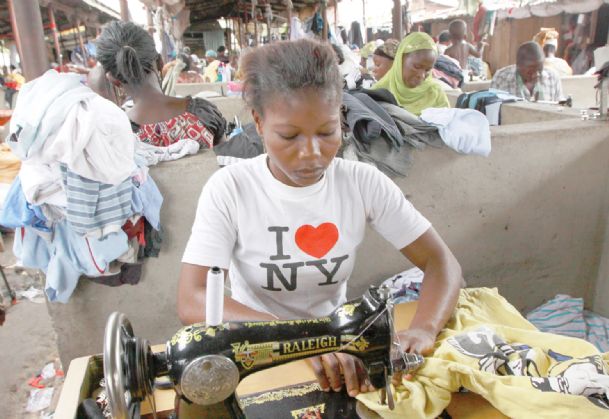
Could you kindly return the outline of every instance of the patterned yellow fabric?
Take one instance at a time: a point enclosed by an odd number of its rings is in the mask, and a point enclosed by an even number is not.
[[[530,323],[493,288],[462,289],[454,315],[437,339],[435,351],[416,374],[413,381],[404,381],[397,389],[396,409],[392,411],[378,403],[379,397],[376,393],[363,394],[357,398],[385,418],[436,418],[450,402],[451,394],[462,387],[482,396],[501,412],[512,418],[590,418],[609,417],[609,354],[600,354],[593,345],[583,340],[540,332]]]

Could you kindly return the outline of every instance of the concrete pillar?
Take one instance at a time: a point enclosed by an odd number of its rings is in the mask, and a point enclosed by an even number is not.
[[[55,18],[54,9],[52,4],[49,4],[47,9],[48,11],[48,15],[50,26],[52,33],[54,42],[54,46],[57,60],[58,63],[61,67],[62,61],[62,57],[59,39],[59,33],[57,29]]]
[[[367,35],[366,15],[366,0],[362,0],[362,34],[363,42],[366,43],[368,42]]]
[[[392,23],[393,25],[393,37],[399,41],[401,41],[403,37],[403,28],[402,13],[401,0],[394,0],[393,15]]]
[[[127,0],[119,0],[120,2],[120,10],[121,20],[126,21],[124,22],[129,22],[129,10]]]
[[[254,37],[255,35],[254,42],[254,46],[258,46],[259,44],[259,34],[258,27],[257,12],[256,8],[257,2],[256,0],[251,0],[252,8],[252,17],[254,24]]]
[[[266,13],[267,31],[268,43],[271,43],[271,29],[272,13],[272,9],[270,4],[266,4]]]
[[[23,74],[28,81],[38,77],[44,73],[49,67],[43,29],[42,19],[38,0],[8,0],[9,11],[12,27],[20,57]]]
[[[150,6],[146,7],[147,17],[147,30],[150,35],[153,36],[154,31],[153,14],[153,13]]]
[[[335,31],[334,33],[337,38],[338,36],[338,0],[335,0],[334,7],[334,27]]]

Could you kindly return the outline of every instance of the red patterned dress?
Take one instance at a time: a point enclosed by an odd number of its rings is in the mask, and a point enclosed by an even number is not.
[[[183,139],[191,139],[197,141],[201,146],[201,148],[213,148],[213,146],[224,133],[224,126],[225,122],[217,110],[215,106],[204,100],[191,98],[186,111],[179,115],[168,120],[155,123],[145,124],[140,125],[132,122],[132,127],[140,141],[156,146],[165,147]]]

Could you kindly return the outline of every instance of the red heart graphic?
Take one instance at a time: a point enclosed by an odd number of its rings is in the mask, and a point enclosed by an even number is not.
[[[295,240],[298,247],[304,252],[316,258],[320,258],[327,254],[334,246],[338,240],[339,235],[337,227],[332,223],[324,223],[315,228],[311,225],[304,225],[297,229],[295,236]]]

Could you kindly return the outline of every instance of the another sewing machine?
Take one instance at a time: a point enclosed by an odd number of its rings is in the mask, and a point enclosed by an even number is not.
[[[131,419],[139,416],[139,403],[152,395],[155,379],[168,375],[177,392],[176,409],[178,417],[193,406],[211,413],[205,417],[246,418],[234,393],[241,379],[257,371],[300,359],[332,352],[350,353],[362,360],[373,385],[381,391],[381,402],[393,407],[390,383],[393,373],[399,371],[412,371],[422,364],[423,359],[417,354],[404,354],[395,338],[393,326],[393,309],[387,288],[370,287],[362,298],[348,302],[334,311],[330,316],[312,319],[240,322],[227,322],[214,327],[196,324],[182,328],[167,343],[165,352],[153,353],[147,340],[134,336],[130,323],[123,314],[115,312],[109,318],[106,326],[104,346],[104,371],[107,395],[113,417],[117,419]],[[197,417],[204,417],[200,412]]]

